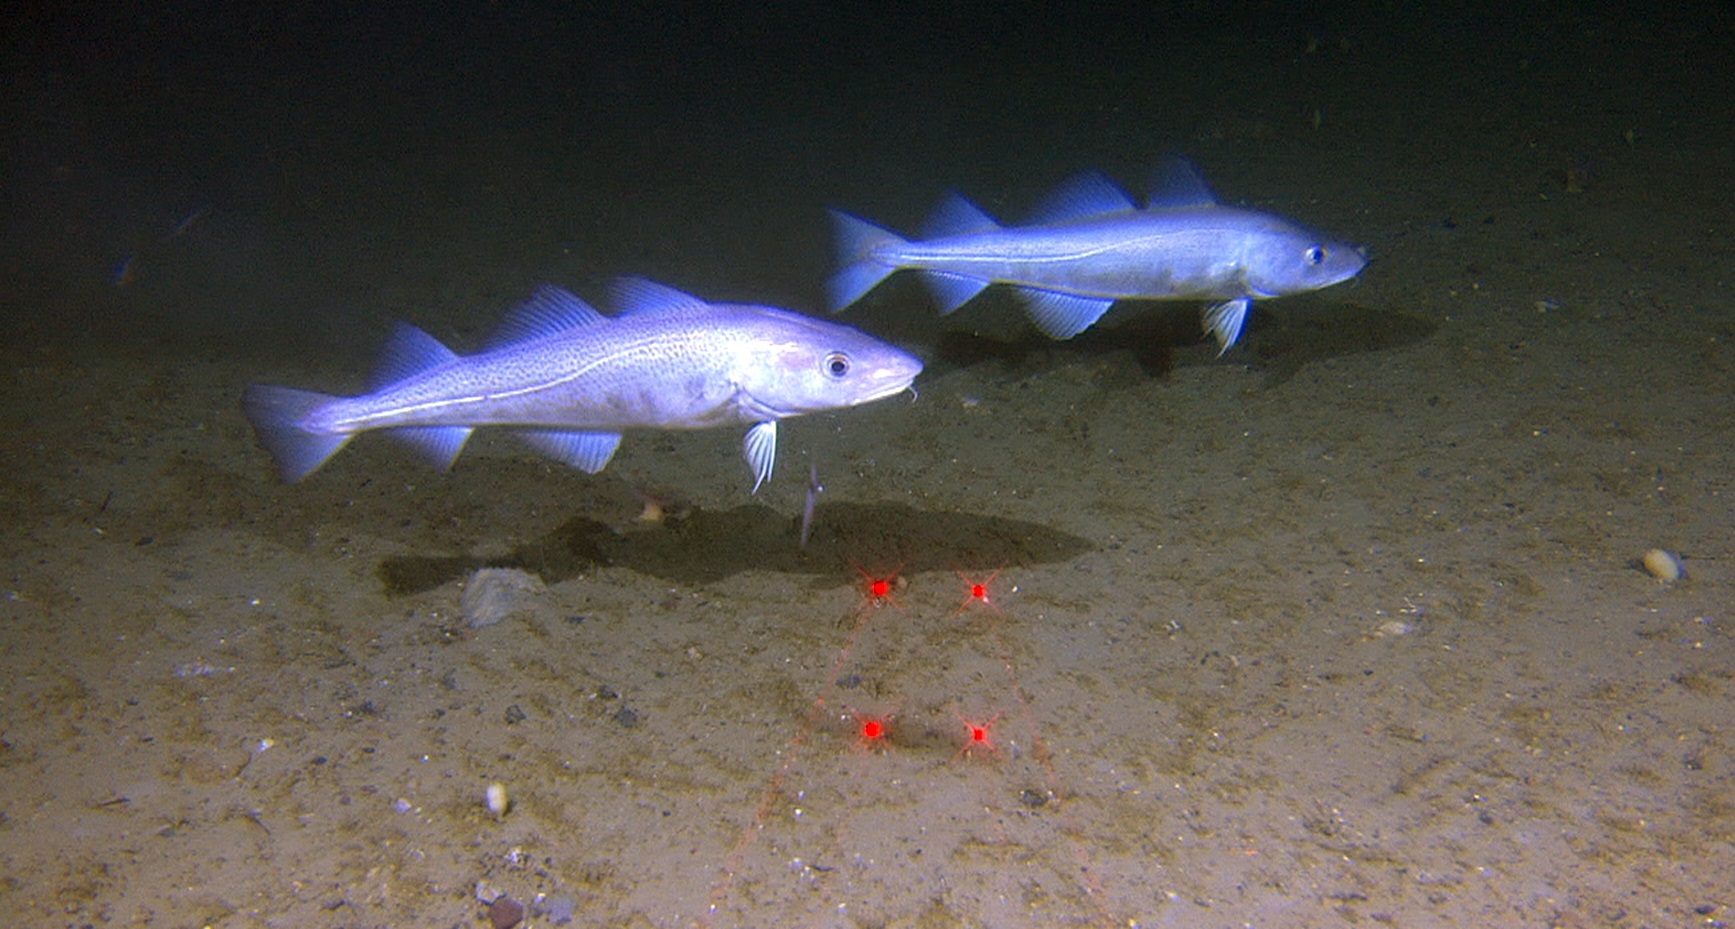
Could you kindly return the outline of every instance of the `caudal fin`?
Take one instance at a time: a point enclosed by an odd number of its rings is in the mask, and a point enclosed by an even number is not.
[[[878,262],[874,256],[878,249],[889,246],[900,246],[906,243],[905,239],[884,228],[836,210],[830,210],[835,232],[837,253],[840,269],[828,280],[828,293],[831,312],[840,312],[858,300],[898,268]]]
[[[322,393],[268,385],[249,385],[242,394],[243,412],[254,428],[261,443],[272,456],[282,480],[296,483],[318,468],[350,440],[350,434],[327,434],[311,431],[304,425],[312,413],[339,398]]]

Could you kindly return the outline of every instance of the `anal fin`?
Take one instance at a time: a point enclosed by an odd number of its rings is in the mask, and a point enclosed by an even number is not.
[[[621,433],[603,433],[545,430],[527,430],[519,433],[520,438],[540,454],[593,474],[602,471],[616,451],[622,439]]]
[[[1044,333],[1054,339],[1069,339],[1093,325],[1115,303],[1112,299],[1081,296],[1031,288],[1019,288],[1015,292],[1025,304],[1029,315],[1035,325]]]
[[[400,427],[387,430],[389,435],[412,446],[440,470],[445,471],[450,469],[473,431],[471,426],[453,426],[443,427],[427,426],[423,427]]]
[[[949,314],[971,300],[989,285],[990,281],[941,271],[924,271],[921,275],[922,282],[927,286],[939,305],[941,315]]]

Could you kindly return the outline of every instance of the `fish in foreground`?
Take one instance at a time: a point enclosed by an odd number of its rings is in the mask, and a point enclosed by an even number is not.
[[[994,282],[1014,285],[1036,327],[1053,338],[1067,339],[1090,327],[1118,300],[1191,299],[1217,301],[1204,312],[1204,325],[1225,352],[1240,336],[1252,301],[1318,289],[1355,277],[1367,260],[1357,248],[1319,236],[1270,214],[1220,205],[1190,164],[1177,160],[1164,164],[1148,206],[1141,210],[1124,190],[1100,173],[1079,174],[1052,193],[1025,225],[1003,226],[958,193],[949,194],[932,216],[921,240],[910,240],[845,213],[833,211],[841,268],[828,282],[832,311],[842,311],[898,269],[920,269],[944,315],[958,308]]]
[[[544,286],[508,316],[487,350],[460,357],[420,329],[402,324],[391,338],[372,393],[343,397],[278,386],[252,385],[243,394],[243,409],[286,482],[304,479],[360,432],[381,429],[413,445],[441,469],[449,468],[476,427],[510,427],[535,451],[594,474],[607,465],[627,429],[685,430],[748,423],[744,454],[756,477],[755,493],[774,470],[778,420],[808,413],[850,407],[894,395],[908,388],[923,366],[917,357],[851,328],[772,307],[710,303],[666,286],[631,277],[615,284],[617,315],[609,318],[561,288]]]

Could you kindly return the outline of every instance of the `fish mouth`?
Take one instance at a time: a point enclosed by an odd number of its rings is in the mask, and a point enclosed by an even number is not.
[[[891,397],[908,390],[913,390],[912,386],[915,379],[922,371],[925,365],[913,355],[878,367],[863,381],[874,386],[856,400],[857,404],[872,402]]]
[[[858,404],[873,402],[894,396],[907,390],[914,392],[913,383],[915,375],[901,376],[897,381],[886,383],[883,387],[861,397],[857,402]]]

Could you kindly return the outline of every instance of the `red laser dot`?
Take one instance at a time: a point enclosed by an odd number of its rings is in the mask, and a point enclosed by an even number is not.
[[[962,612],[977,603],[992,609],[996,609],[992,596],[992,585],[1001,571],[997,570],[984,579],[975,579],[965,576],[962,572],[958,572],[960,578],[964,583],[967,594],[966,598],[957,611]]]
[[[1000,718],[998,713],[986,722],[974,722],[960,718],[960,722],[964,725],[966,732],[966,740],[959,750],[959,754],[973,754],[980,748],[996,754],[1000,753],[998,747],[993,743],[992,728]]]
[[[854,747],[855,751],[884,751],[890,748],[889,734],[892,714],[887,712],[877,713],[870,715],[851,710],[846,715],[854,720],[857,736]]]
[[[872,575],[858,566],[857,570],[862,576],[864,583],[864,607],[877,607],[889,604],[897,606],[894,595],[900,585],[897,569],[883,576]]]

